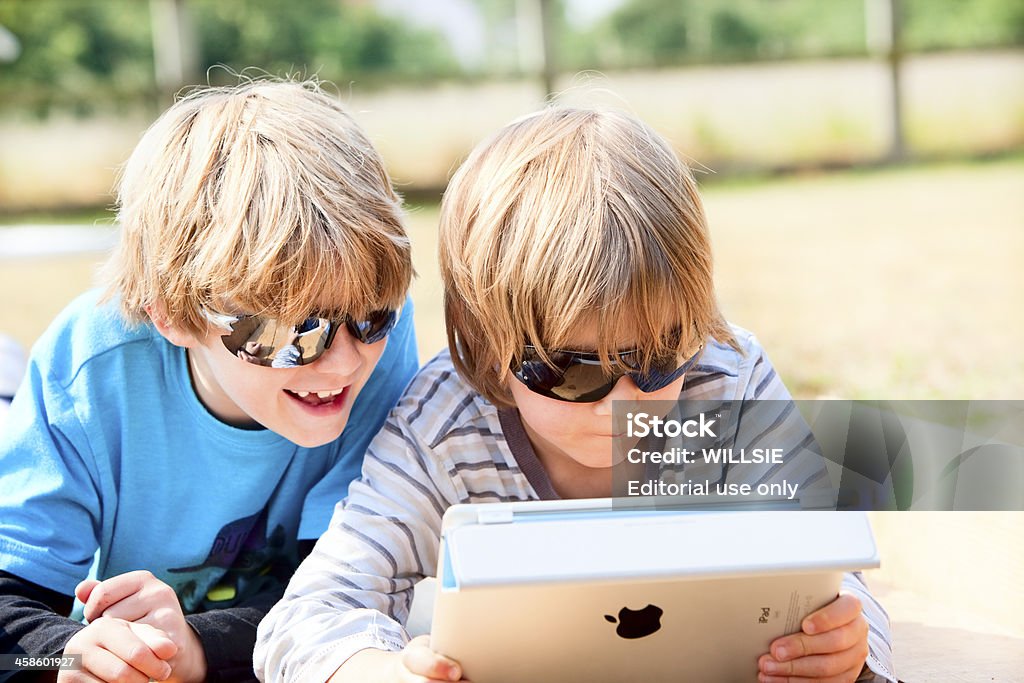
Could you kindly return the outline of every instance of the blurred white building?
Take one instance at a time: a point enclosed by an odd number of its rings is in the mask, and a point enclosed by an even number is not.
[[[538,13],[537,7],[540,0],[519,0],[504,3],[501,9],[507,16],[502,18],[488,17],[481,3],[475,0],[433,0],[427,3],[420,0],[375,0],[374,4],[381,12],[405,19],[416,25],[436,30],[447,38],[454,54],[464,68],[471,70],[487,65],[502,65],[509,62],[529,66],[533,56],[514,53],[534,50],[538,28],[532,25]],[[623,4],[624,0],[566,0],[566,18],[571,24],[582,27],[592,24]]]
[[[20,44],[16,37],[7,29],[0,24],[0,62],[11,62],[18,58],[21,51]]]

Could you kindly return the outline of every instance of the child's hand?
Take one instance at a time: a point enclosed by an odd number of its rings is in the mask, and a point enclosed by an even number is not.
[[[172,668],[168,661],[177,653],[177,647],[165,632],[148,625],[134,623],[111,617],[100,617],[88,625],[69,640],[64,650],[65,655],[82,654],[82,670],[61,670],[58,676],[58,683],[93,682],[97,681],[124,683],[146,683],[150,680],[164,681],[171,676]]]
[[[76,587],[76,595],[85,605],[84,616],[91,622],[102,617],[112,618],[150,626],[165,633],[176,646],[176,653],[168,662],[172,668],[170,680],[177,682],[202,681],[206,675],[206,660],[205,653],[196,633],[186,622],[177,597],[173,589],[147,571],[135,571],[116,576],[101,582],[90,580],[84,581]]]
[[[761,655],[758,663],[760,671],[758,679],[760,683],[852,683],[860,675],[868,654],[868,625],[862,614],[860,600],[854,596],[844,594],[828,605],[806,617],[802,623],[802,631],[776,639],[770,646],[770,654]]]
[[[432,683],[434,681],[463,681],[461,668],[457,662],[433,651],[430,647],[430,638],[426,635],[422,635],[411,640],[401,652],[398,681],[421,681],[422,676]]]
[[[344,683],[351,681],[382,683],[448,683],[455,681],[471,683],[462,677],[461,667],[455,661],[434,652],[430,648],[429,636],[424,635],[412,639],[401,652],[386,652],[374,649],[367,649],[357,652],[331,677],[329,683]]]

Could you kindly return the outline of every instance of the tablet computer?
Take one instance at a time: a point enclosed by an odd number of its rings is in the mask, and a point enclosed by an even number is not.
[[[431,633],[431,648],[460,662],[466,678],[478,683],[505,683],[542,680],[603,681],[705,681],[723,683],[757,681],[757,660],[778,636],[799,631],[802,618],[837,598],[843,572],[879,566],[879,558],[866,514],[855,512],[776,510],[770,500],[719,510],[628,508],[608,499],[457,505],[444,514]]]

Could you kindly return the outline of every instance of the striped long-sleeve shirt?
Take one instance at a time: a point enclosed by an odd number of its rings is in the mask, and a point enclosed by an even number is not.
[[[263,681],[326,681],[351,655],[365,648],[400,651],[409,640],[405,627],[416,582],[436,571],[442,516],[449,506],[459,503],[552,499],[558,496],[531,446],[516,410],[496,408],[459,377],[447,352],[442,352],[419,372],[367,451],[361,477],[352,483],[348,497],[337,505],[330,527],[293,577],[283,598],[259,626],[253,668]],[[709,343],[699,362],[687,375],[680,398],[699,400],[789,399],[789,394],[753,335],[733,327],[743,353],[716,342]],[[862,681],[893,681],[888,616],[870,593],[859,574],[845,575],[842,589],[859,597],[869,628],[869,655]],[[726,478],[746,478],[741,469]]]

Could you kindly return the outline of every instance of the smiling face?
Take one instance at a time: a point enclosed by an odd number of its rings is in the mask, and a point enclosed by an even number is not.
[[[314,362],[308,365],[284,368],[264,367],[254,365],[232,355],[222,342],[221,332],[213,328],[201,339],[177,334],[158,328],[171,342],[187,348],[192,379],[197,396],[211,413],[223,422],[240,427],[264,427],[301,446],[313,447],[329,443],[340,436],[350,415],[352,406],[384,351],[387,339],[369,345],[358,341],[344,328],[337,333],[330,347]]]

